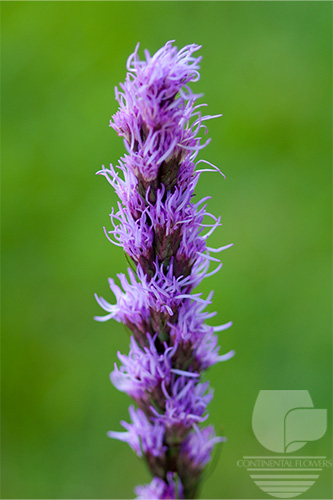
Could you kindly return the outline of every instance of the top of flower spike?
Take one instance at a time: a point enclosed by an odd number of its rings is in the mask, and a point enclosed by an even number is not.
[[[133,54],[130,55],[127,61],[127,70],[136,74],[137,77],[147,81],[160,80],[166,78],[172,80],[176,83],[183,85],[190,81],[198,81],[200,77],[198,70],[202,57],[193,57],[194,52],[198,51],[202,46],[195,44],[184,46],[179,52],[176,47],[171,46],[174,40],[168,42],[151,57],[148,50],[143,51],[147,61],[140,61],[138,57],[139,42],[137,45]]]
[[[119,110],[113,117],[109,125],[125,140],[125,145],[131,156],[131,160],[128,166],[138,178],[148,183],[156,179],[161,165],[167,163],[167,170],[177,164],[178,170],[183,159],[202,147],[197,133],[201,125],[201,116],[194,101],[201,95],[194,94],[187,84],[200,80],[199,65],[201,57],[192,56],[201,46],[193,44],[185,47],[178,51],[170,41],[152,56],[145,50],[146,60],[141,61],[138,57],[139,44],[128,60],[127,65],[128,72],[124,83],[120,84],[120,90],[116,87],[115,92],[119,105]],[[195,121],[190,125],[190,119],[196,117]],[[128,161],[126,156],[124,162]]]

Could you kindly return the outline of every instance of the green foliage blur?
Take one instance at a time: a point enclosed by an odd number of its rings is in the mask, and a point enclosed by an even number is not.
[[[111,245],[104,236],[103,226],[110,227],[108,214],[117,201],[112,189],[103,178],[93,175],[104,164],[115,163],[124,152],[123,142],[107,125],[116,108],[113,87],[125,78],[125,62],[138,41],[152,52],[172,38],[179,48],[188,43],[202,43],[202,79],[194,86],[208,104],[207,113],[225,115],[208,123],[212,143],[199,155],[222,168],[227,180],[216,174],[203,174],[197,192],[198,198],[211,194],[210,212],[222,216],[223,225],[209,240],[212,247],[234,242],[234,247],[222,253],[223,271],[202,283],[204,295],[214,288],[214,325],[233,320],[233,329],[219,333],[222,352],[235,348],[236,358],[211,368],[207,374],[215,390],[209,421],[228,439],[201,490],[201,498],[261,498],[265,496],[236,462],[244,456],[269,454],[253,435],[251,423],[253,405],[260,389],[308,389],[317,408],[331,408],[331,63],[331,2],[1,2],[2,60],[1,82],[2,104],[2,498],[132,498],[134,485],[150,481],[148,471],[127,445],[105,437],[108,430],[121,430],[120,419],[128,420],[129,398],[115,389],[108,380],[118,352],[128,352],[128,334],[120,324],[111,321],[100,325],[92,317],[101,312],[92,295],[96,292],[113,302],[106,279],[126,270],[127,262],[121,249]],[[330,469],[325,471],[303,498],[332,498]],[[330,426],[324,438],[306,445],[302,454],[332,456]]]

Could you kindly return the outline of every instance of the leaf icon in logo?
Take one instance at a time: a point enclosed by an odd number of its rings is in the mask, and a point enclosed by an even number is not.
[[[296,408],[288,412],[285,417],[285,452],[291,452],[300,448],[300,445],[305,445],[307,441],[312,441],[320,439],[325,434],[327,426],[327,409],[301,408]]]
[[[252,419],[252,427],[255,435],[259,442],[265,447],[270,450],[278,453],[282,453],[295,451],[303,447],[307,441],[311,441],[319,438],[326,432],[326,410],[318,410],[313,408],[313,403],[310,395],[307,390],[263,390],[259,392],[254,408]]]

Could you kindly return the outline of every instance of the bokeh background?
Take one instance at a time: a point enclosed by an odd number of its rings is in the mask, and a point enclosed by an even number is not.
[[[131,498],[135,484],[149,482],[149,473],[127,445],[106,438],[107,430],[121,430],[120,419],[127,419],[129,399],[110,385],[109,376],[118,352],[128,351],[128,334],[116,321],[103,324],[92,321],[100,311],[93,297],[94,291],[113,301],[106,281],[128,267],[123,252],[106,241],[102,227],[110,225],[108,215],[117,198],[105,180],[94,175],[102,164],[115,163],[124,152],[123,143],[107,125],[116,108],[113,87],[125,78],[125,62],[138,41],[152,53],[169,39],[175,39],[179,47],[191,42],[202,44],[202,78],[194,89],[204,92],[209,114],[223,113],[224,117],[209,123],[210,144],[200,157],[217,164],[227,176],[226,181],[216,174],[202,175],[197,196],[211,195],[210,211],[222,217],[223,225],[211,239],[212,247],[234,242],[234,248],[223,253],[224,270],[201,285],[203,293],[215,289],[216,325],[233,319],[233,329],[219,334],[223,352],[235,348],[236,358],[211,369],[208,374],[216,393],[210,408],[210,421],[229,438],[201,490],[201,498],[264,498],[237,461],[245,455],[269,455],[253,435],[251,424],[252,408],[261,389],[308,389],[316,407],[331,409],[331,159],[331,2],[1,2],[2,30],[2,386],[2,498]],[[332,498],[331,471],[327,470],[303,498]],[[331,455],[331,427],[321,440],[305,445],[304,455]]]

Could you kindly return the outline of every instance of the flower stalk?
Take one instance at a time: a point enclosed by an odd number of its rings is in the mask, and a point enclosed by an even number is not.
[[[169,42],[152,56],[145,50],[145,61],[138,58],[138,46],[128,60],[126,81],[115,91],[120,110],[112,117],[110,125],[124,141],[127,152],[116,167],[103,168],[97,173],[104,176],[115,190],[119,198],[118,210],[110,213],[113,229],[104,231],[112,243],[122,247],[136,269],[128,268],[128,276],[119,273],[120,288],[111,278],[108,283],[117,300],[113,305],[97,295],[96,300],[108,314],[95,318],[102,322],[112,318],[127,326],[131,333],[129,355],[118,353],[120,366],[115,365],[111,378],[113,385],[130,396],[137,405],[129,408],[131,422],[121,422],[126,432],[109,431],[108,436],[127,442],[139,457],[144,457],[153,476],[151,484],[136,487],[137,499],[194,498],[204,469],[210,458],[214,445],[224,439],[216,436],[213,426],[200,427],[208,417],[206,409],[213,395],[208,382],[202,382],[202,374],[209,366],[232,357],[233,351],[220,356],[216,333],[231,327],[231,322],[215,327],[210,326],[205,322],[215,315],[204,310],[212,301],[212,291],[206,299],[198,292],[193,292],[203,279],[219,271],[222,265],[216,254],[232,245],[214,249],[207,246],[207,239],[220,224],[220,219],[206,211],[208,197],[194,203],[195,188],[202,171],[219,171],[217,167],[204,160],[195,161],[198,153],[209,141],[202,143],[201,130],[206,130],[205,121],[215,116],[201,116],[201,104],[196,104],[200,95],[194,93],[188,85],[199,80],[199,63],[201,58],[195,56],[200,46],[193,44],[178,50]],[[213,271],[208,271],[211,263],[217,265]],[[204,168],[197,167],[203,162]]]

